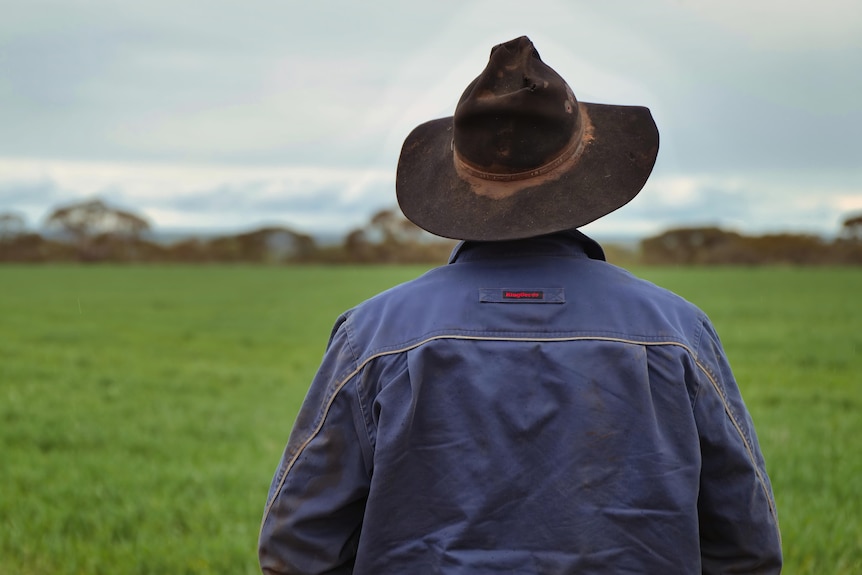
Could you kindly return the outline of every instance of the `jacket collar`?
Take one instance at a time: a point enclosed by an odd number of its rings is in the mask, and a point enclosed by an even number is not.
[[[518,240],[489,242],[467,241],[460,241],[453,250],[449,259],[449,263],[516,257],[543,256],[574,257],[586,257],[597,260],[606,261],[603,249],[596,241],[577,230],[568,230],[551,234]]]

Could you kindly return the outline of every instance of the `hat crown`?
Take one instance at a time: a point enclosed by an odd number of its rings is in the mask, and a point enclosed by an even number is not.
[[[581,122],[578,103],[572,91],[563,78],[543,62],[531,41],[525,36],[493,47],[486,69],[464,90],[454,113],[454,148],[461,160],[482,171],[505,175],[533,169],[546,164],[560,155],[580,132]]]
[[[659,134],[648,108],[579,102],[565,81],[544,63],[528,38],[522,37],[493,47],[487,66],[463,92],[453,116],[435,119],[416,126],[404,140],[396,174],[396,194],[403,213],[416,225],[436,235],[463,240],[498,241],[530,237],[583,226],[623,206],[638,194],[649,176],[658,152]]]

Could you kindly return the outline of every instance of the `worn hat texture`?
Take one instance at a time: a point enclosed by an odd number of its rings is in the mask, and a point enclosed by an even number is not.
[[[542,60],[532,42],[524,36],[493,47],[486,69],[466,87],[452,116],[433,120],[417,126],[405,140],[398,163],[396,185],[398,204],[407,218],[432,234],[453,239],[486,241],[507,240],[536,236],[583,226],[625,205],[641,191],[654,167],[659,145],[658,130],[648,108],[579,102],[565,80]]]

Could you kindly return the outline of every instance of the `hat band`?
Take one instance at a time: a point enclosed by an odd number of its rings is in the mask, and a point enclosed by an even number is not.
[[[586,122],[582,116],[580,128],[559,155],[549,162],[538,167],[525,171],[505,174],[483,171],[471,165],[459,155],[452,141],[452,149],[456,168],[465,172],[470,175],[484,180],[498,182],[511,182],[535,178],[547,174],[578,155],[582,152],[585,142],[584,136]]]

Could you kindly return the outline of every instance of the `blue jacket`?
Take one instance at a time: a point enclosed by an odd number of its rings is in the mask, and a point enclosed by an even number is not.
[[[578,232],[511,242],[460,244],[449,264],[370,299],[338,318],[319,370],[299,414],[270,489],[260,535],[259,558],[264,573],[293,574],[338,573],[383,574],[779,573],[782,559],[774,499],[753,426],[713,326],[699,309],[677,296],[605,262],[600,246]]]

